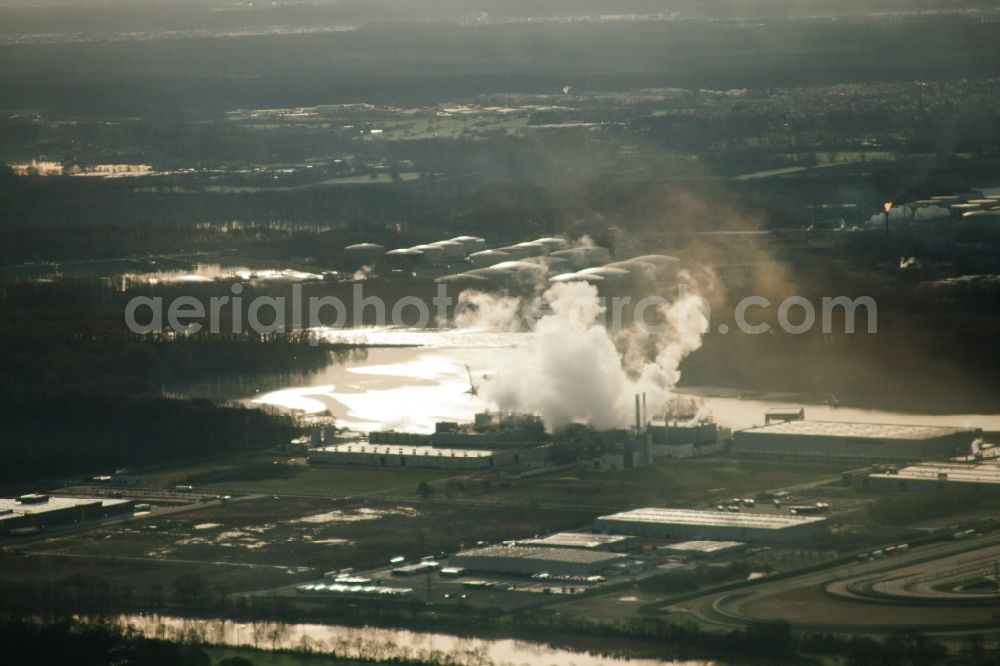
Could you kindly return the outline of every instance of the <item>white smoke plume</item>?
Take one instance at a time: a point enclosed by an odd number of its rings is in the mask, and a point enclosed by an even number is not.
[[[464,329],[476,329],[511,332],[520,331],[522,312],[524,305],[520,299],[505,294],[495,295],[473,290],[466,290],[460,293],[458,301],[462,307],[456,311],[454,322],[456,327]]]
[[[550,308],[538,318],[529,342],[517,350],[513,361],[497,371],[491,381],[483,386],[484,396],[503,410],[534,412],[540,415],[549,429],[557,429],[574,422],[584,422],[598,428],[624,427],[631,423],[633,398],[636,393],[646,393],[649,404],[656,408],[663,406],[680,377],[679,365],[686,356],[700,346],[708,324],[707,304],[699,296],[683,293],[657,308],[658,317],[647,317],[654,330],[627,320],[621,330],[609,329],[604,322],[604,307],[594,286],[583,281],[552,285],[541,298]],[[520,311],[508,301],[481,294],[478,303],[491,312],[491,319],[499,312],[510,314]]]
[[[364,265],[352,274],[352,280],[357,281],[364,281],[370,278],[373,273],[374,269],[373,265]]]

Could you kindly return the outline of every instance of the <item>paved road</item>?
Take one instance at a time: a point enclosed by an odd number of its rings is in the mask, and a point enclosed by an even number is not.
[[[974,544],[967,540],[942,542],[912,549],[905,553],[874,561],[857,562],[782,580],[745,587],[739,589],[713,593],[665,607],[669,612],[687,614],[705,622],[730,627],[742,626],[755,619],[752,614],[745,610],[750,603],[771,597],[809,588],[817,589],[826,584],[834,584],[867,576],[886,575],[906,565],[921,565],[926,569],[939,559],[974,549],[988,548],[992,550],[1000,544],[1000,533],[975,539]],[[800,627],[821,628],[823,623],[802,623]],[[855,629],[871,629],[869,625],[859,625]],[[790,612],[789,620],[796,624],[796,617]],[[829,627],[848,627],[831,623]]]

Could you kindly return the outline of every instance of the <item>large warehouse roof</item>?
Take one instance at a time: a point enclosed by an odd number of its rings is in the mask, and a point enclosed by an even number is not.
[[[742,548],[747,544],[737,541],[693,540],[672,544],[663,548],[666,550],[686,553],[707,554],[713,554],[725,552]]]
[[[981,464],[977,465],[961,464],[924,464],[905,467],[891,473],[877,473],[870,476],[881,478],[945,481],[952,483],[1000,484],[1000,465],[994,464]]]
[[[541,538],[526,540],[519,542],[526,545],[545,547],[558,547],[562,548],[571,547],[590,549],[620,545],[633,540],[633,537],[622,535],[561,532]]]
[[[22,503],[14,499],[0,499],[0,516],[7,515],[20,515],[41,514],[53,511],[83,506],[98,506],[108,507],[127,503],[131,500],[107,500],[60,497],[49,497],[47,501],[36,503]]]
[[[751,428],[742,432],[768,434],[791,435],[818,437],[833,437],[857,439],[872,439],[921,440],[948,436],[961,432],[969,432],[971,428],[911,425],[856,423],[801,420],[792,420]]]
[[[568,548],[552,548],[528,546],[513,546],[494,545],[459,552],[458,557],[471,557],[505,559],[512,558],[518,558],[527,560],[581,564],[592,564],[608,562],[622,559],[624,555],[598,551]]]
[[[677,525],[708,526],[767,529],[780,529],[809,523],[826,521],[823,517],[753,513],[735,513],[700,510],[657,508],[642,508],[600,517],[597,520],[606,520],[645,523]]]
[[[486,458],[493,456],[493,451],[474,449],[450,449],[427,446],[419,446],[392,444],[348,443],[317,449],[321,451],[343,453],[362,453],[380,455],[420,456],[437,457],[453,457]]]

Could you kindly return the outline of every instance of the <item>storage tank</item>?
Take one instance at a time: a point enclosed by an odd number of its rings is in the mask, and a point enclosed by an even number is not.
[[[350,261],[353,266],[359,266],[371,263],[380,258],[385,254],[385,247],[381,245],[373,243],[361,243],[344,247],[344,256]]]
[[[423,262],[423,252],[419,250],[410,248],[404,249],[397,249],[389,251],[385,255],[385,259],[392,267],[397,268],[409,269],[418,264]]]
[[[509,285],[513,280],[515,272],[508,269],[500,269],[495,266],[490,267],[475,269],[466,272],[464,275],[469,275],[484,279],[492,287],[501,287]]]
[[[412,249],[418,250],[423,253],[423,260],[427,263],[436,263],[440,261],[444,258],[445,252],[444,248],[436,245],[424,245],[414,246]]]
[[[639,261],[655,265],[662,270],[677,272],[680,268],[680,260],[676,257],[668,255],[650,254],[652,255],[643,255],[635,257],[626,261]]]
[[[478,288],[485,288],[489,286],[489,280],[485,277],[468,273],[461,273],[459,274],[447,275],[435,279],[435,282],[441,284],[457,289]]]
[[[564,259],[574,268],[580,269],[589,266],[589,255],[586,248],[572,248],[553,252],[550,256]]]
[[[569,242],[562,238],[556,237],[545,237],[537,239],[531,242],[544,245],[547,249],[547,253],[567,248]]]
[[[499,248],[499,251],[508,254],[511,260],[521,260],[533,256],[530,249],[519,245],[512,245]]]
[[[598,276],[603,280],[607,282],[619,282],[627,280],[632,277],[632,272],[619,267],[606,265],[602,266],[583,269],[576,274],[580,276]]]
[[[636,279],[661,280],[669,280],[677,277],[681,262],[676,258],[663,255],[644,255],[626,260],[611,263],[606,266],[620,268],[626,270]]]
[[[535,262],[525,260],[523,261],[507,261],[496,264],[491,268],[507,271],[514,273],[522,273],[536,276],[545,275],[548,271],[545,265]]]
[[[954,215],[961,215],[965,213],[976,211],[981,209],[980,204],[968,203],[959,203],[951,205],[950,209]]]
[[[485,239],[479,237],[469,236],[461,236],[450,239],[451,242],[457,242],[462,243],[465,248],[466,254],[470,254],[484,249],[486,244]]]
[[[1000,221],[1000,210],[980,210],[963,213],[962,217],[963,221],[990,222],[995,222]]]
[[[438,241],[440,242],[431,243],[430,245],[442,248],[444,252],[443,258],[446,260],[452,260],[464,258],[466,254],[465,247],[463,243],[452,241]]]
[[[549,248],[543,243],[531,241],[532,242],[524,242],[516,244],[515,247],[523,248],[528,252],[527,256],[534,257],[543,256],[549,253]]]
[[[475,252],[467,256],[471,264],[477,268],[487,267],[511,259],[511,254],[497,250],[484,250],[479,252]]]
[[[585,274],[578,272],[576,273],[563,273],[549,278],[549,282],[554,283],[581,282],[601,283],[604,279],[601,275],[593,274]]]

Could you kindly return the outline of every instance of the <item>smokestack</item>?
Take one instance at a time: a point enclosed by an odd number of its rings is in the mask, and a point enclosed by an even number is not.
[[[890,212],[893,206],[893,202],[885,202],[884,205],[885,227],[885,240],[887,245],[889,243],[890,229]]]
[[[635,403],[636,431],[637,433],[641,431],[641,422],[640,401],[640,397],[638,393],[635,396]]]
[[[643,424],[648,423],[648,414],[646,400],[646,394],[644,391],[642,394],[642,413],[643,417],[642,422]]]

